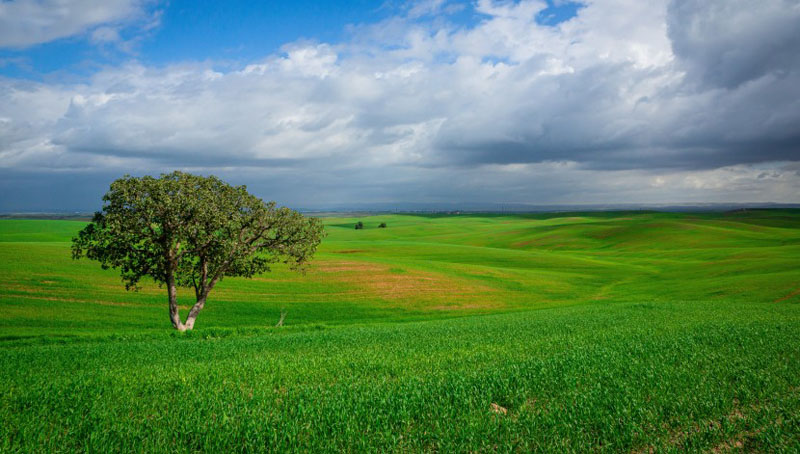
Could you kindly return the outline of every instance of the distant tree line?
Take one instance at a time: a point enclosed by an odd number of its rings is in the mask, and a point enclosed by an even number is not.
[[[355,229],[357,230],[361,230],[365,228],[365,227],[362,221],[358,221],[355,225]],[[387,228],[387,224],[385,222],[381,222],[378,226],[378,228]]]

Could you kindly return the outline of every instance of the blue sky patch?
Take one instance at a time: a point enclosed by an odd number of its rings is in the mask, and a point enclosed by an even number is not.
[[[581,8],[586,7],[582,3],[576,2],[553,0],[548,0],[548,8],[542,11],[537,15],[536,20],[540,25],[555,26],[571,19],[576,16]]]

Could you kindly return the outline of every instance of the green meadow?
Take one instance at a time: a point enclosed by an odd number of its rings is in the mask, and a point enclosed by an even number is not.
[[[126,292],[116,270],[102,270],[96,262],[70,259],[70,240],[85,223],[76,221],[0,220],[0,452],[554,452],[800,452],[800,210],[751,210],[721,213],[598,212],[512,215],[391,215],[324,219],[327,236],[304,275],[279,267],[254,279],[226,278],[215,288],[192,333],[175,333],[169,322],[165,290],[147,282],[139,292]],[[180,289],[182,317],[194,301],[190,289]],[[283,311],[284,327],[274,327]]]

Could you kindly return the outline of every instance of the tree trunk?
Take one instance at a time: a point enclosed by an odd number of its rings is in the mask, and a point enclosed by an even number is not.
[[[182,332],[186,330],[187,328],[181,321],[177,301],[177,291],[174,277],[172,273],[168,273],[167,278],[167,285],[169,301],[169,312],[170,320],[174,328]]]
[[[206,285],[207,271],[206,265],[204,262],[199,291],[196,292],[197,296],[196,302],[190,310],[185,323],[183,330],[192,330],[199,312],[203,309],[208,296],[222,275],[221,269]]]
[[[199,313],[203,308],[206,301],[206,296],[204,295],[199,298],[195,304],[191,309],[188,314],[186,322],[183,326],[184,326],[184,330],[189,330],[193,329],[194,324],[197,317]]]

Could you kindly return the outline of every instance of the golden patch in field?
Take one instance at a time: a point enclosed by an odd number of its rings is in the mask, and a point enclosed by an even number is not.
[[[328,274],[335,274],[336,280],[355,287],[354,294],[367,295],[394,302],[406,302],[423,303],[424,308],[437,310],[483,309],[502,305],[489,296],[494,290],[489,287],[467,280],[436,273],[403,268],[402,272],[388,266],[374,263],[350,261],[325,261],[316,263],[312,272]]]

